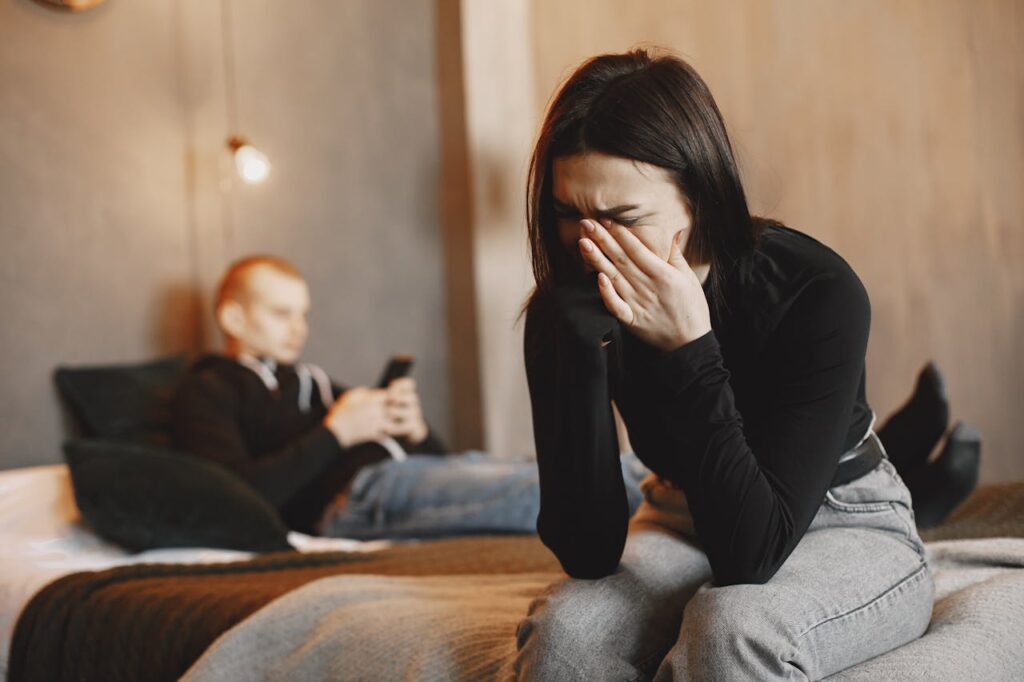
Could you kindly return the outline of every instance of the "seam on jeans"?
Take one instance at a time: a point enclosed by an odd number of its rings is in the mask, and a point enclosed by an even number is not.
[[[637,675],[630,679],[629,682],[634,682],[641,680],[648,679],[645,670],[650,663],[656,660],[659,662],[665,658],[678,638],[673,639],[665,638],[659,641],[666,641],[668,646],[658,646],[650,653],[636,661],[635,666],[638,671]]]
[[[908,540],[913,546],[918,555],[924,559],[926,555],[926,550],[914,524],[902,515],[896,507],[897,502],[892,502],[893,512],[900,520],[904,527]]]
[[[912,583],[927,575],[928,567],[926,563],[922,562],[916,570],[882,593],[868,602],[843,613],[832,616],[816,623],[797,635],[798,638],[802,638],[815,629],[830,622],[849,616],[868,608],[889,596],[904,589]]]
[[[902,524],[909,539],[913,540],[915,536],[914,530],[903,516],[901,515],[896,507],[897,502],[891,502],[890,504],[894,513]]]
[[[836,509],[840,511],[852,513],[874,513],[888,511],[891,509],[890,502],[849,503],[838,500],[829,489],[826,493],[826,503]]]

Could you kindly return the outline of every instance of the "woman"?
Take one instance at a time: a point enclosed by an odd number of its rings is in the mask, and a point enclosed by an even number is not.
[[[907,493],[872,429],[874,416],[865,399],[864,365],[870,314],[868,298],[857,276],[839,256],[812,238],[774,222],[750,216],[722,118],[703,80],[681,59],[638,52],[592,58],[566,82],[551,105],[532,159],[528,208],[536,291],[527,306],[525,349],[541,484],[540,536],[571,577],[536,602],[519,629],[517,671],[526,679],[627,679],[819,679],[921,636],[929,621],[934,590]],[[645,501],[630,527],[610,402],[620,410],[634,450],[654,474],[645,483]]]

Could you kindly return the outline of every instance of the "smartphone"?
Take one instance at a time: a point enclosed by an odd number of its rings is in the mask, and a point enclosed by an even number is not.
[[[380,388],[387,388],[392,381],[409,375],[414,362],[414,356],[401,354],[392,357],[386,366],[381,376],[378,386]]]

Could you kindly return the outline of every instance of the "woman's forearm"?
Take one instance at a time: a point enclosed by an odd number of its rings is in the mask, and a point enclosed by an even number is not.
[[[758,398],[766,404],[757,425],[744,424],[717,339],[712,332],[663,357],[652,385],[653,400],[662,406],[652,441],[660,444],[658,455],[667,459],[651,466],[684,488],[700,539],[719,584],[765,582],[778,570],[807,530],[830,486],[844,445],[863,369],[869,318],[867,298],[857,280],[819,280],[809,287],[779,329],[761,361],[765,367]]]
[[[582,343],[546,320],[535,308],[527,313],[526,334],[526,364],[531,400],[540,481],[541,501],[538,529],[541,539],[557,556],[568,574],[581,578],[597,578],[610,574],[618,565],[625,541],[629,515],[608,386],[606,358],[607,350],[598,343]]]

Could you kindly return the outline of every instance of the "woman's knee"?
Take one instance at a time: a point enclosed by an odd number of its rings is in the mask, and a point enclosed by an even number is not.
[[[586,669],[587,658],[605,650],[604,641],[607,635],[607,623],[602,623],[602,613],[613,606],[603,602],[608,597],[590,581],[567,580],[537,599],[531,604],[527,617],[520,623],[517,632],[518,663],[522,673],[529,672],[530,679],[556,679],[581,675]]]
[[[533,603],[517,634],[518,654],[516,665],[520,675],[538,679],[577,679],[600,680],[631,679],[649,675],[678,637],[683,606],[697,588],[711,576],[704,554],[686,542],[660,532],[640,532],[629,535],[619,568],[614,574],[599,580],[564,580]]]
[[[678,642],[665,659],[658,679],[706,679],[725,680],[737,678],[737,674],[752,675],[751,679],[766,679],[777,676],[791,658],[794,639],[780,620],[773,617],[771,606],[758,586],[737,585],[721,588],[704,585],[686,605]]]
[[[621,574],[600,580],[567,580],[534,601],[517,631],[517,672],[520,677],[541,680],[635,680],[640,673],[639,667],[652,655],[649,649],[660,647],[662,655],[674,639],[679,624],[671,631],[671,641],[655,642],[646,626],[660,620],[652,614],[642,615],[642,596],[630,593]]]
[[[657,679],[788,679],[792,677],[818,679],[883,653],[915,639],[923,633],[929,621],[934,587],[926,567],[922,567],[875,597],[856,604],[823,608],[820,602],[809,601],[778,585],[736,585],[725,587],[702,586],[686,606],[678,642],[666,658]]]

